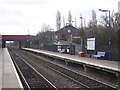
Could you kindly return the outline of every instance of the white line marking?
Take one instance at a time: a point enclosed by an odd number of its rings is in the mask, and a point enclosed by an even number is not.
[[[23,86],[19,77],[16,69],[14,65],[10,55],[9,54],[8,49],[6,49],[7,52],[11,62],[13,68],[17,78],[18,82],[20,86],[20,88],[23,88]]]

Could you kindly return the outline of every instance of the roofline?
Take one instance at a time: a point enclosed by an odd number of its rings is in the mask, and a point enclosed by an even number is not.
[[[57,32],[64,29],[65,28],[69,26],[71,26],[76,29],[79,30],[77,28],[71,25],[66,25],[68,26],[65,26],[59,30],[55,31]]]

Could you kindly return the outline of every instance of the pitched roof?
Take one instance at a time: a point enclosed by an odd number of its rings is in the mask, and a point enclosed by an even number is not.
[[[78,30],[78,29],[71,25],[68,25],[64,27],[59,30],[55,31],[58,32],[69,27],[73,27],[71,28],[74,29]]]

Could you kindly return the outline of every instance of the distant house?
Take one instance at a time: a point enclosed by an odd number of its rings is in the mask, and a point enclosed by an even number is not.
[[[58,40],[62,40],[69,41],[71,38],[72,40],[73,33],[77,33],[77,31],[78,29],[71,25],[68,25],[55,32],[56,39]]]

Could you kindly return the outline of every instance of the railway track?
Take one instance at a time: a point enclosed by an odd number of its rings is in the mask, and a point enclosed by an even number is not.
[[[52,90],[50,89],[55,90],[59,90],[50,82],[42,75],[37,71],[29,64],[24,60],[16,53],[14,51],[10,50],[10,54],[15,65],[15,67],[16,67],[21,79],[25,90],[32,90],[42,88],[42,89],[47,88],[48,90]]]
[[[86,88],[87,89],[85,86],[81,85],[82,84],[73,79],[69,77],[62,73],[61,73],[58,71],[46,65],[43,65],[45,66],[41,66],[46,70],[49,71],[50,75],[51,73],[55,73],[55,75],[53,74],[55,77],[52,78],[55,80],[52,80],[52,83],[54,83],[54,86],[55,89],[66,88]],[[42,87],[38,87],[41,86],[35,82],[34,82],[31,80],[27,80],[27,79],[31,78],[31,79],[35,76],[30,73],[30,68],[29,70],[25,69],[26,66],[20,62],[22,61],[26,63],[26,64],[36,72],[38,73],[42,73],[42,76],[46,76],[47,77],[44,72],[46,71],[43,71],[39,68],[41,68],[39,63],[39,65],[38,66],[35,62],[36,67],[37,66],[36,68],[33,64],[33,67],[32,64],[33,62],[30,63],[28,60],[33,59],[29,57],[29,58],[25,56],[18,55],[18,51],[14,51],[12,49],[12,52],[15,52],[13,53],[17,55],[13,55],[15,56],[14,57],[18,63],[16,64],[22,65],[19,67],[25,66],[22,71],[22,73],[26,73],[27,75],[23,77],[27,77],[26,79],[25,81],[29,81],[27,83],[27,85],[29,85],[29,88],[40,88]],[[48,84],[47,86],[42,85],[44,86],[42,88],[47,88],[45,87],[49,88]],[[51,82],[48,78],[47,80],[47,84],[49,80],[50,83]],[[28,77],[29,75],[27,74],[31,74],[31,77]],[[58,76],[58,79],[54,78],[57,76]],[[33,85],[31,85],[32,82]],[[17,58],[15,57],[16,56],[17,56]],[[10,52],[11,53],[11,49]],[[21,53],[20,51],[19,53]],[[38,79],[37,81],[39,81]],[[55,83],[53,82],[57,82]],[[28,84],[30,83],[30,85]],[[18,59],[19,58],[21,59]],[[59,83],[60,82],[62,83]]]
[[[32,63],[28,58],[28,57],[34,60],[34,62],[41,63],[43,65],[45,65],[43,66],[50,69],[48,70],[52,70],[54,72],[58,73],[58,75],[60,75],[65,78],[66,82],[69,78],[69,82],[73,82],[69,85],[73,87],[70,88],[83,88],[96,90],[97,89],[101,89],[99,90],[104,89],[108,89],[112,90],[111,89],[115,90],[116,88],[102,82],[96,80],[94,79],[93,81],[93,78],[83,75],[81,75],[81,74],[67,68],[61,66],[61,65],[51,62],[52,61],[47,59],[49,58],[46,59],[37,55],[23,51],[19,50],[21,51],[15,50],[15,52],[19,54],[19,56],[25,59],[26,61],[24,62],[29,62],[31,66],[32,64]],[[34,68],[35,68],[35,67],[33,64]],[[85,87],[80,87],[83,86]],[[38,68],[37,66],[36,68]],[[59,86],[58,88],[60,88]]]

